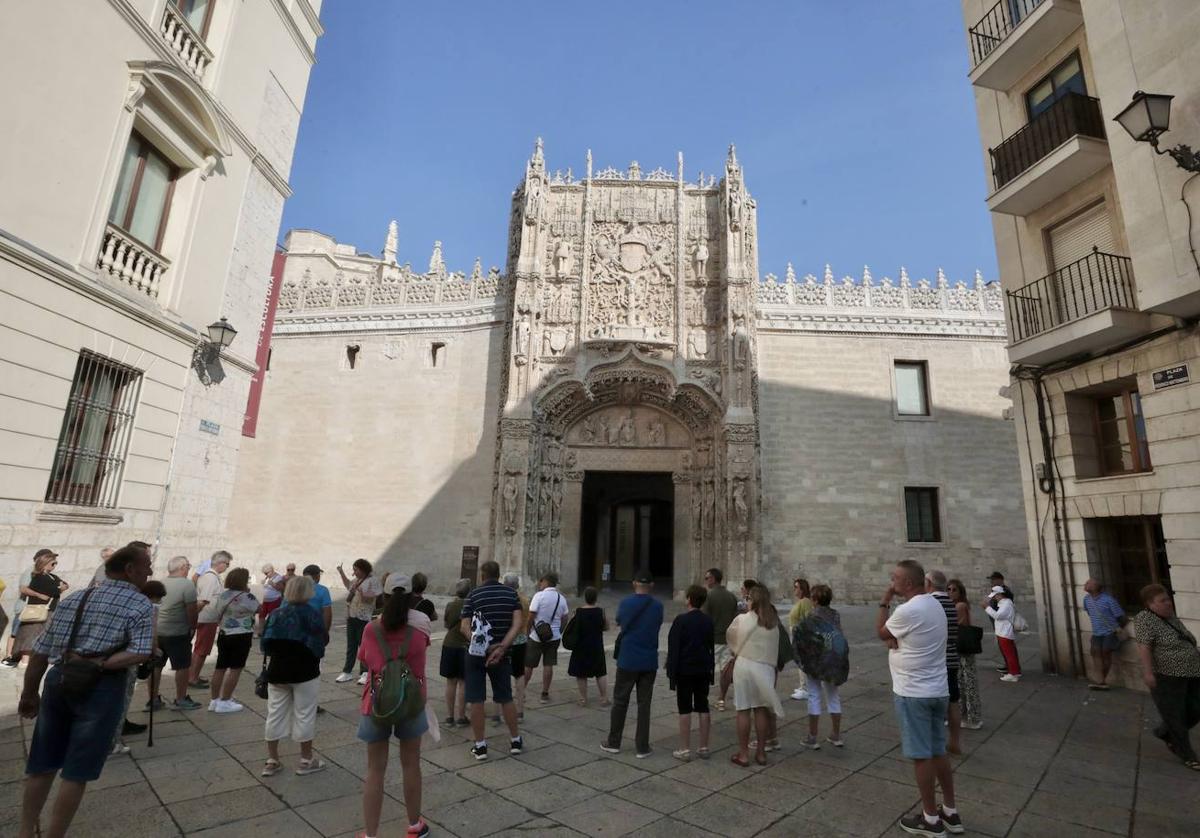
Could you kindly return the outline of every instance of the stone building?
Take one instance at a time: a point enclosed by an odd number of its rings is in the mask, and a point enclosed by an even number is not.
[[[1200,370],[1200,342],[1194,325],[1200,312],[1200,268],[1195,249],[1200,230],[1200,185],[1170,157],[1133,138],[1113,120],[1129,106],[1136,91],[1172,95],[1169,145],[1200,142],[1200,6],[1191,0],[964,0],[962,5],[982,141],[1009,329],[1009,356],[1016,366],[1013,389],[1029,542],[1034,559],[1034,596],[1043,624],[1043,660],[1058,672],[1096,676],[1087,652],[1092,627],[1082,608],[1083,584],[1090,575],[1105,583],[1130,612],[1142,609],[1137,592],[1154,581],[1174,590],[1176,610],[1193,631],[1200,631],[1200,389],[1189,375]],[[1126,642],[1120,653],[1119,676],[1126,684],[1141,685],[1135,644]],[[1196,172],[1200,159],[1184,148],[1175,154]]]
[[[319,35],[319,0],[96,0],[5,3],[0,34],[0,74],[8,80],[0,139],[0,509],[0,576],[7,582],[6,607],[37,547],[60,551],[58,572],[77,585],[94,573],[102,547],[140,539],[158,543],[160,563],[178,551],[197,558],[224,544],[249,380],[257,368],[255,350],[298,125]],[[233,344],[219,353],[208,344],[206,328],[222,316],[239,332]]]
[[[582,179],[547,169],[540,140],[513,197],[506,268],[450,273],[438,242],[425,272],[400,264],[394,223],[379,259],[312,231],[292,231],[286,241],[278,312],[256,437],[244,441],[230,536],[235,550],[273,560],[310,558],[328,567],[363,555],[391,567],[427,570],[444,591],[459,575],[465,551],[531,578],[555,568],[568,586],[627,582],[638,569],[650,570],[663,589],[678,591],[715,564],[735,579],[757,575],[784,591],[795,573],[832,583],[840,600],[873,597],[886,585],[888,563],[910,556],[981,583],[991,569],[1029,579],[1012,423],[1005,420],[1007,371],[999,287],[982,281],[960,282],[860,277],[759,277],[755,206],[732,146],[722,176],[686,180],[681,155],[675,170],[593,170],[589,152]]]

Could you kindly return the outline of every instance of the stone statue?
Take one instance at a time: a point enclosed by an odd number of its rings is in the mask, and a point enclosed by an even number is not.
[[[660,446],[665,444],[666,432],[665,424],[659,419],[653,418],[648,422],[647,433],[647,443],[652,446]]]
[[[637,444],[637,434],[632,409],[621,421],[618,436],[620,444],[624,446],[631,446]]]
[[[526,185],[526,193],[524,209],[524,217],[526,225],[537,225],[540,212],[542,193],[542,185],[541,178],[535,175],[529,178]]]
[[[735,369],[745,369],[750,360],[750,335],[745,323],[745,318],[739,314],[736,318],[733,333],[733,358]]]
[[[743,479],[737,479],[734,483],[732,495],[733,505],[739,533],[746,533],[749,528],[749,508],[746,497],[746,481]]]
[[[541,491],[540,514],[540,520],[544,521],[548,520],[552,512],[552,491],[550,478],[544,477],[542,482]]]
[[[517,323],[516,340],[516,344],[514,348],[514,353],[518,359],[524,359],[528,350],[530,334],[530,323],[527,315],[522,315]]]
[[[713,533],[713,529],[715,508],[715,491],[714,484],[711,478],[704,482],[704,529],[706,533]]]
[[[600,426],[600,431],[603,442],[609,445],[613,445],[617,444],[619,431],[618,427],[612,424],[611,419],[608,415],[601,415],[599,420]]]
[[[565,277],[570,273],[572,260],[572,254],[570,246],[566,240],[560,240],[554,254],[556,273],[558,277]],[[562,290],[560,287],[559,296],[561,306]]]
[[[597,429],[594,415],[588,415],[583,422],[580,431],[580,438],[583,443],[594,444],[597,440]]]
[[[703,522],[702,517],[702,485],[697,483],[693,485],[691,496],[691,504],[693,527],[693,537],[699,539],[701,535]]]
[[[695,274],[697,279],[704,279],[706,276],[706,264],[709,257],[709,251],[704,240],[700,239],[697,245],[694,256],[695,266]]]
[[[503,509],[506,532],[513,533],[516,528],[516,519],[518,491],[516,477],[510,474],[506,477],[503,492]]]
[[[551,503],[552,501],[553,520],[557,521],[560,519],[563,496],[562,486],[560,482],[554,482],[552,492]]]

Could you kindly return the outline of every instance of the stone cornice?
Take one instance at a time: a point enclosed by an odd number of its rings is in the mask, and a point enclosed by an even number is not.
[[[989,339],[1004,342],[1008,339],[1004,318],[962,315],[943,311],[917,312],[871,311],[844,309],[800,309],[791,307],[759,306],[757,312],[757,328],[760,333],[833,333],[931,336],[953,338]]]
[[[375,332],[428,332],[497,326],[503,322],[504,309],[502,304],[490,302],[485,305],[440,310],[427,308],[357,311],[308,311],[293,313],[279,313],[272,333],[281,336]]]

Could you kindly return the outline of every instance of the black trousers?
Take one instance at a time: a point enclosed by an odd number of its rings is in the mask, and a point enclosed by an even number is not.
[[[1180,758],[1186,761],[1198,759],[1191,744],[1189,730],[1200,722],[1200,678],[1171,676],[1155,673],[1156,687],[1152,692],[1152,697],[1163,721],[1153,733],[1172,745]]]
[[[636,753],[646,753],[650,751],[651,702],[656,671],[636,672],[617,667],[610,721],[610,730],[607,743],[610,747],[620,747],[630,698],[635,686],[637,690],[637,720],[635,736]]]

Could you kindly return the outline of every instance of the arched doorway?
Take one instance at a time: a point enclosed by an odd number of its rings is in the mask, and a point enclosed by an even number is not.
[[[670,472],[613,472],[589,471],[584,474],[580,511],[580,534],[578,552],[578,584],[609,588],[624,588],[637,574],[648,573],[655,581],[657,590],[675,591],[674,509],[675,487]]]

